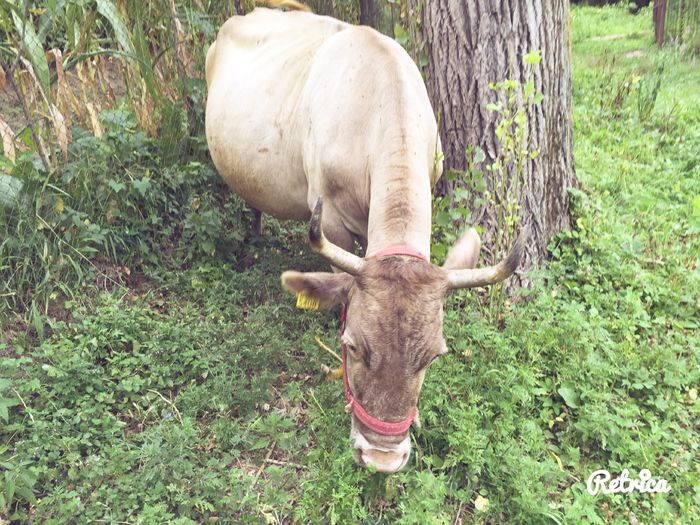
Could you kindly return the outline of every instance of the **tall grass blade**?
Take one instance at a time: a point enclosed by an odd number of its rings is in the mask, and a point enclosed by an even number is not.
[[[69,0],[56,0],[53,2],[45,2],[46,9],[39,19],[38,36],[41,42],[45,41],[47,35],[55,21],[60,18],[65,7]]]
[[[26,52],[40,86],[47,97],[50,90],[50,78],[49,69],[44,55],[42,43],[37,34],[32,24],[29,21],[21,19],[13,10],[12,15],[13,22],[19,38],[22,39],[22,44],[23,48]]]
[[[135,53],[139,60],[139,67],[150,96],[155,99],[158,95],[158,89],[155,76],[154,67],[146,36],[143,31],[141,17],[137,13],[133,27],[133,36],[135,48]]]
[[[116,37],[117,41],[124,51],[131,56],[135,56],[135,50],[126,27],[117,11],[116,6],[109,0],[97,0],[97,12],[106,18],[112,27]]]

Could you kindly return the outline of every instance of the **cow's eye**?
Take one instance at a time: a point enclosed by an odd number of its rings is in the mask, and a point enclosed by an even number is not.
[[[342,341],[348,354],[356,354],[357,350],[357,348],[354,343],[350,340],[346,339]]]

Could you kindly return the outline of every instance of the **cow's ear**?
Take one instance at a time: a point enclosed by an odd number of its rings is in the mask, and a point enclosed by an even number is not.
[[[480,237],[474,228],[470,228],[455,244],[449,251],[443,267],[445,269],[467,269],[474,268],[478,260],[481,246]]]
[[[350,275],[346,273],[314,272],[305,272],[287,271],[282,274],[281,279],[282,286],[288,291],[298,294],[302,293],[312,301],[318,300],[320,307],[330,307],[340,303],[347,303],[347,297],[354,278]]]

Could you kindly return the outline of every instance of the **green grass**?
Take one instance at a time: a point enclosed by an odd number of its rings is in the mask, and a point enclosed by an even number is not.
[[[315,346],[314,335],[337,347],[337,312],[300,312],[279,288],[279,274],[286,269],[324,269],[304,242],[304,227],[267,222],[268,238],[243,240],[245,225],[239,201],[218,199],[220,188],[204,171],[198,179],[164,176],[164,168],[140,158],[114,167],[123,139],[131,149],[132,135],[114,139],[105,154],[72,164],[92,177],[91,164],[104,169],[88,196],[69,186],[75,207],[106,232],[101,244],[86,240],[85,246],[110,246],[134,268],[130,278],[112,264],[85,265],[84,288],[66,271],[58,276],[44,316],[26,331],[19,321],[5,325],[7,335],[0,347],[0,412],[0,519],[40,523],[124,522],[133,523],[631,523],[681,523],[700,522],[699,424],[700,333],[698,329],[700,229],[700,74],[672,50],[657,50],[652,44],[649,10],[633,18],[624,8],[573,9],[575,158],[582,189],[573,191],[575,229],[552,240],[549,266],[534,273],[535,287],[509,309],[502,331],[482,318],[470,292],[451,297],[445,316],[445,335],[451,352],[428,370],[420,405],[423,428],[413,432],[414,452],[405,470],[390,477],[358,469],[352,460],[340,384],[325,382],[319,365],[335,363]],[[645,468],[670,481],[671,494],[590,495],[584,489],[588,475],[601,467],[614,473]],[[665,66],[652,110],[640,111],[637,93],[662,62]],[[120,223],[104,220],[112,198],[125,211]],[[133,181],[143,181],[146,168],[156,194],[141,193]],[[490,502],[485,512],[473,507],[478,494]],[[144,211],[134,222],[127,217],[134,206]],[[603,42],[591,38],[610,34],[624,37]],[[187,176],[200,169],[195,163],[180,171]],[[90,214],[89,199],[103,204]],[[112,194],[114,183],[126,186]],[[156,211],[169,210],[156,221]]]

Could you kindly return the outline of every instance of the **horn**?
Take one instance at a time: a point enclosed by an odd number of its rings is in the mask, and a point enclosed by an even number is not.
[[[330,242],[323,233],[322,224],[323,198],[319,196],[314,208],[310,222],[309,233],[309,239],[312,249],[332,265],[352,275],[358,275],[362,270],[364,263],[363,259],[353,254]]]
[[[508,256],[495,266],[478,269],[458,269],[447,271],[448,289],[457,289],[479,287],[494,284],[504,280],[514,273],[520,262],[523,253],[526,240],[529,235],[529,228],[524,228],[518,236]]]

